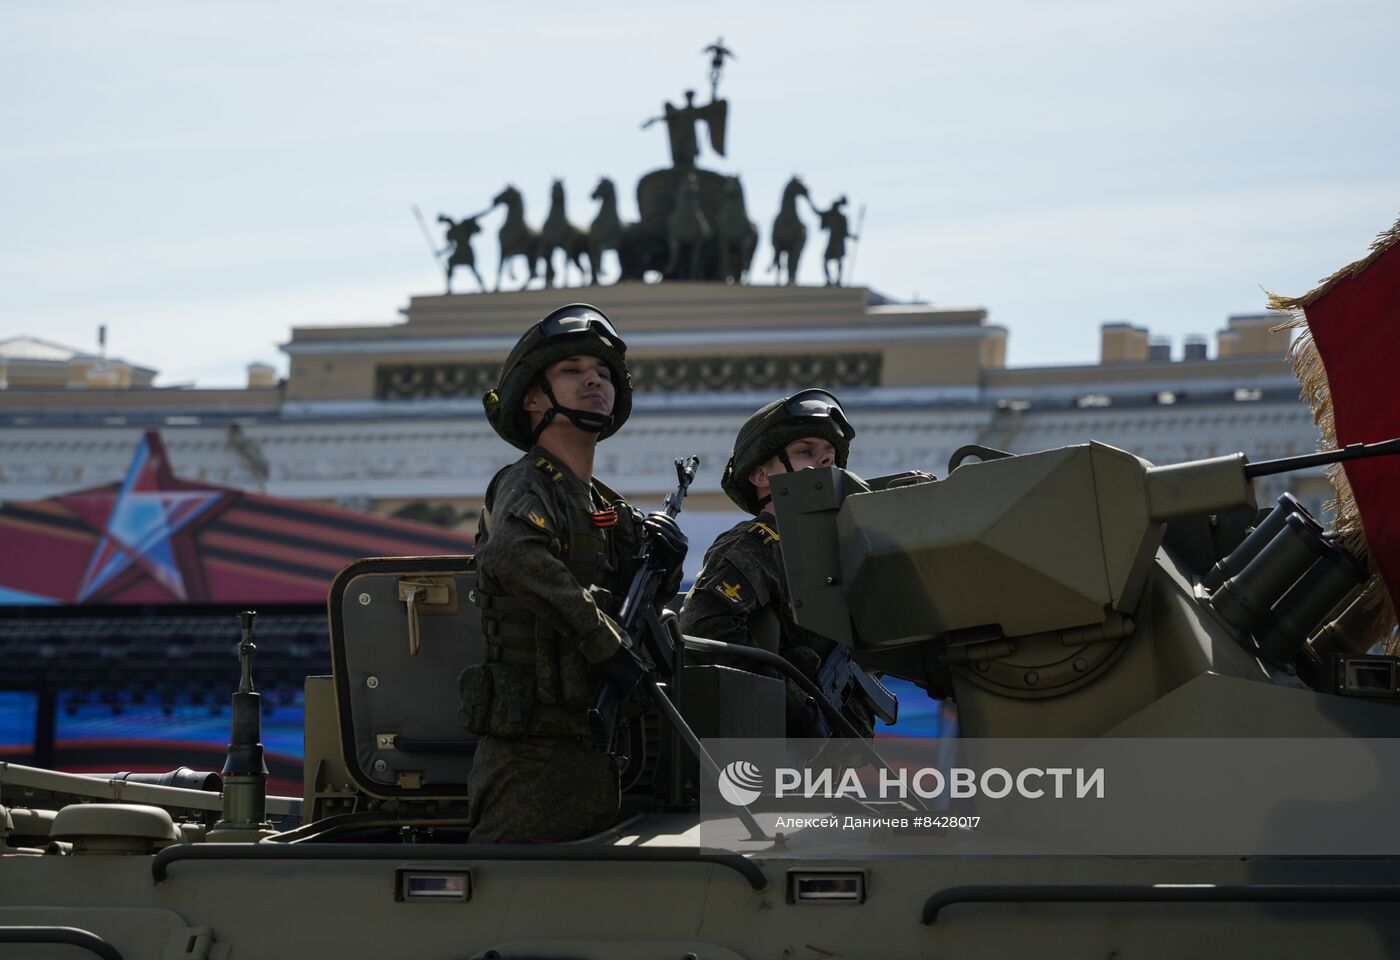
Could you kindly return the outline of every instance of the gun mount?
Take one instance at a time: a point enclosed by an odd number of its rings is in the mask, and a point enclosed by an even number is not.
[[[1297,500],[1287,496],[1217,563],[1200,570],[1173,549],[1167,531],[1208,523],[1211,516],[1255,517],[1253,476],[1390,451],[1391,444],[1253,465],[1241,454],[1161,467],[1099,442],[1016,456],[982,451],[993,458],[956,466],[944,481],[904,476],[865,483],[836,467],[775,477],[775,502],[797,622],[852,647],[862,665],[917,682],[934,695],[956,697],[964,736],[1097,736],[1114,731],[1139,735],[1186,734],[1201,727],[1199,698],[1257,697],[1267,686],[1239,691],[1236,682],[1332,688],[1320,648],[1306,644],[1356,594],[1366,569],[1334,543]],[[1205,711],[1215,734],[1278,734],[1286,720],[1266,709],[1244,717],[1223,708]],[[1353,703],[1342,709],[1364,728],[1370,706]]]

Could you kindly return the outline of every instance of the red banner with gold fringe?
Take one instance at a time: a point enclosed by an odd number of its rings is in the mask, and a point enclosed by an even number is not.
[[[1300,312],[1305,330],[1293,347],[1294,368],[1319,425],[1323,448],[1400,438],[1400,396],[1395,393],[1400,365],[1400,226],[1400,221],[1376,239],[1368,256],[1339,270],[1310,293],[1298,298],[1271,297],[1270,307]],[[1335,527],[1344,544],[1357,553],[1369,553],[1373,579],[1368,589],[1379,612],[1373,639],[1384,639],[1395,622],[1394,599],[1400,596],[1400,456],[1356,460],[1332,468],[1332,479],[1339,495]]]

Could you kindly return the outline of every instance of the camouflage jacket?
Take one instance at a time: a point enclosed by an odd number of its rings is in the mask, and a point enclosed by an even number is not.
[[[833,641],[800,628],[793,618],[782,564],[781,543],[770,515],[744,520],[719,536],[706,553],[703,566],[679,613],[684,633],[735,644],[756,645],[779,653],[812,677],[833,646]],[[801,717],[809,697],[790,680],[786,680],[788,721]],[[754,670],[751,665],[735,662],[729,665]],[[755,671],[776,676],[776,671],[764,669]]]
[[[488,492],[488,507],[483,510],[477,541],[477,571],[485,589],[523,600],[540,620],[572,643],[588,662],[596,664],[608,658],[627,642],[609,614],[600,607],[598,586],[614,594],[625,590],[634,573],[638,530],[633,509],[596,479],[587,485],[538,445],[524,457],[496,475]],[[602,543],[602,563],[592,583],[583,583],[570,564],[570,554],[580,553],[576,535],[579,514],[601,516],[609,511],[633,515],[609,520],[611,527],[599,523],[595,534]]]

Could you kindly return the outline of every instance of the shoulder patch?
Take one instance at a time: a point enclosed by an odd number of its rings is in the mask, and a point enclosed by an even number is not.
[[[503,514],[522,522],[527,526],[540,530],[552,537],[557,535],[557,524],[554,512],[549,508],[544,500],[536,494],[527,493],[512,500],[509,504],[498,504],[495,510],[493,519],[498,519]]]
[[[716,577],[710,586],[711,590],[723,600],[732,606],[741,606],[753,601],[755,593],[750,582],[731,565],[727,565],[722,575]]]
[[[534,463],[534,467],[539,470],[551,479],[555,483],[561,482],[564,476],[561,470],[557,467],[548,459],[544,457],[538,457]]]
[[[780,541],[780,537],[773,528],[761,521],[756,521],[747,528],[748,534],[758,539],[765,545],[775,543]]]

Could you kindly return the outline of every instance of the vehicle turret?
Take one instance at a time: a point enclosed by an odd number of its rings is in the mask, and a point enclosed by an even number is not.
[[[1234,548],[1200,570],[1173,548],[1169,533],[1231,517],[1242,533],[1256,516],[1253,477],[1388,451],[1393,444],[1254,464],[1241,454],[1159,467],[1103,443],[1092,443],[1015,456],[978,447],[960,451],[943,481],[912,473],[866,483],[836,467],[775,477],[775,501],[796,618],[805,627],[852,646],[866,666],[915,681],[935,695],[956,697],[965,736],[1095,736],[1109,732],[1197,678],[1211,677],[1331,688],[1328,667],[1305,643],[1359,590],[1366,568],[1337,545],[1295,498],[1285,496]],[[1267,720],[1234,724],[1229,711],[1217,717],[1218,728],[1246,735],[1267,730]],[[1165,736],[1174,730],[1158,707],[1148,728]]]

